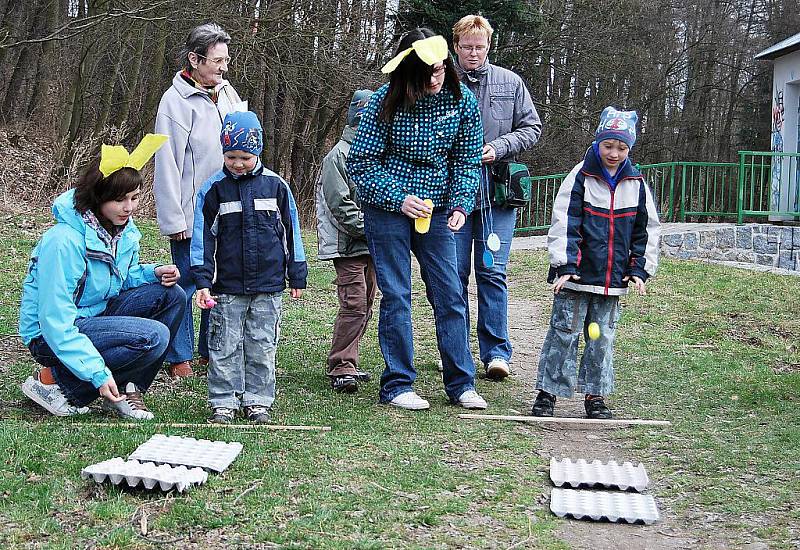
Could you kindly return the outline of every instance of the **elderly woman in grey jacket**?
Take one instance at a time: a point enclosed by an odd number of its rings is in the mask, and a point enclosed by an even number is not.
[[[191,277],[189,256],[196,192],[207,179],[221,169],[223,158],[220,137],[224,116],[233,111],[245,110],[246,106],[230,83],[223,78],[230,61],[228,46],[231,37],[216,23],[208,23],[195,28],[190,32],[179,57],[181,68],[174,76],[171,87],[162,96],[156,119],[155,132],[170,136],[169,142],[156,153],[154,185],[158,221],[161,233],[169,237],[173,262],[179,267],[182,277],[179,283],[187,295],[187,306],[184,320],[165,358],[170,364],[170,375],[174,377],[191,376],[194,345],[194,331],[192,317],[192,306],[195,283]],[[204,310],[201,321],[198,349],[201,363],[206,363],[208,355],[207,339],[208,313]]]

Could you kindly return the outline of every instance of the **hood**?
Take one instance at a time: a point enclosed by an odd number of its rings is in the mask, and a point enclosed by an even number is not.
[[[181,71],[178,71],[173,78],[172,85],[184,99],[196,94],[208,95],[207,93],[193,86],[181,77]],[[215,87],[215,90],[218,94],[221,89],[229,84],[228,80],[223,79],[222,82]]]
[[[56,222],[67,224],[81,233],[86,234],[87,226],[74,206],[74,197],[75,189],[70,189],[57,197],[52,206],[52,212]]]

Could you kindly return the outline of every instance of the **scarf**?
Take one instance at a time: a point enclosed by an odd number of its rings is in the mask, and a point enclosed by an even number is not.
[[[183,79],[188,83],[197,89],[207,94],[210,98],[216,105],[218,97],[218,92],[216,87],[208,87],[203,85],[198,82],[193,78],[188,70],[184,69],[180,74]]]

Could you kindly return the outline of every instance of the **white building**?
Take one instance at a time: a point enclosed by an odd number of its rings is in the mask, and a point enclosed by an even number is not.
[[[800,32],[757,54],[755,59],[772,60],[774,65],[772,111],[771,150],[778,153],[800,153]],[[797,156],[779,156],[773,158],[772,167],[770,211],[800,213],[800,166]]]

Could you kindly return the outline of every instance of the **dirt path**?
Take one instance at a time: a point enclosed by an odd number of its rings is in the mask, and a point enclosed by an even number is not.
[[[573,520],[565,520],[557,535],[573,548],[616,549],[635,550],[699,548],[724,549],[733,547],[721,542],[726,538],[716,524],[712,529],[697,518],[678,518],[670,510],[669,503],[659,497],[659,473],[654,470],[655,461],[648,461],[646,456],[636,455],[629,450],[631,442],[621,438],[616,430],[581,426],[570,427],[533,425],[532,429],[542,437],[541,457],[547,461],[551,458],[591,459],[644,462],[652,479],[648,492],[655,495],[662,520],[651,526],[633,525]],[[528,414],[534,395],[534,387],[540,349],[546,333],[550,303],[515,299],[512,287],[509,309],[509,326],[514,349],[512,368],[517,385],[523,390],[520,405],[520,414]],[[556,411],[559,416],[584,417],[582,397],[572,399],[559,399]],[[549,508],[549,488],[545,502]],[[761,547],[749,545],[754,550]]]

